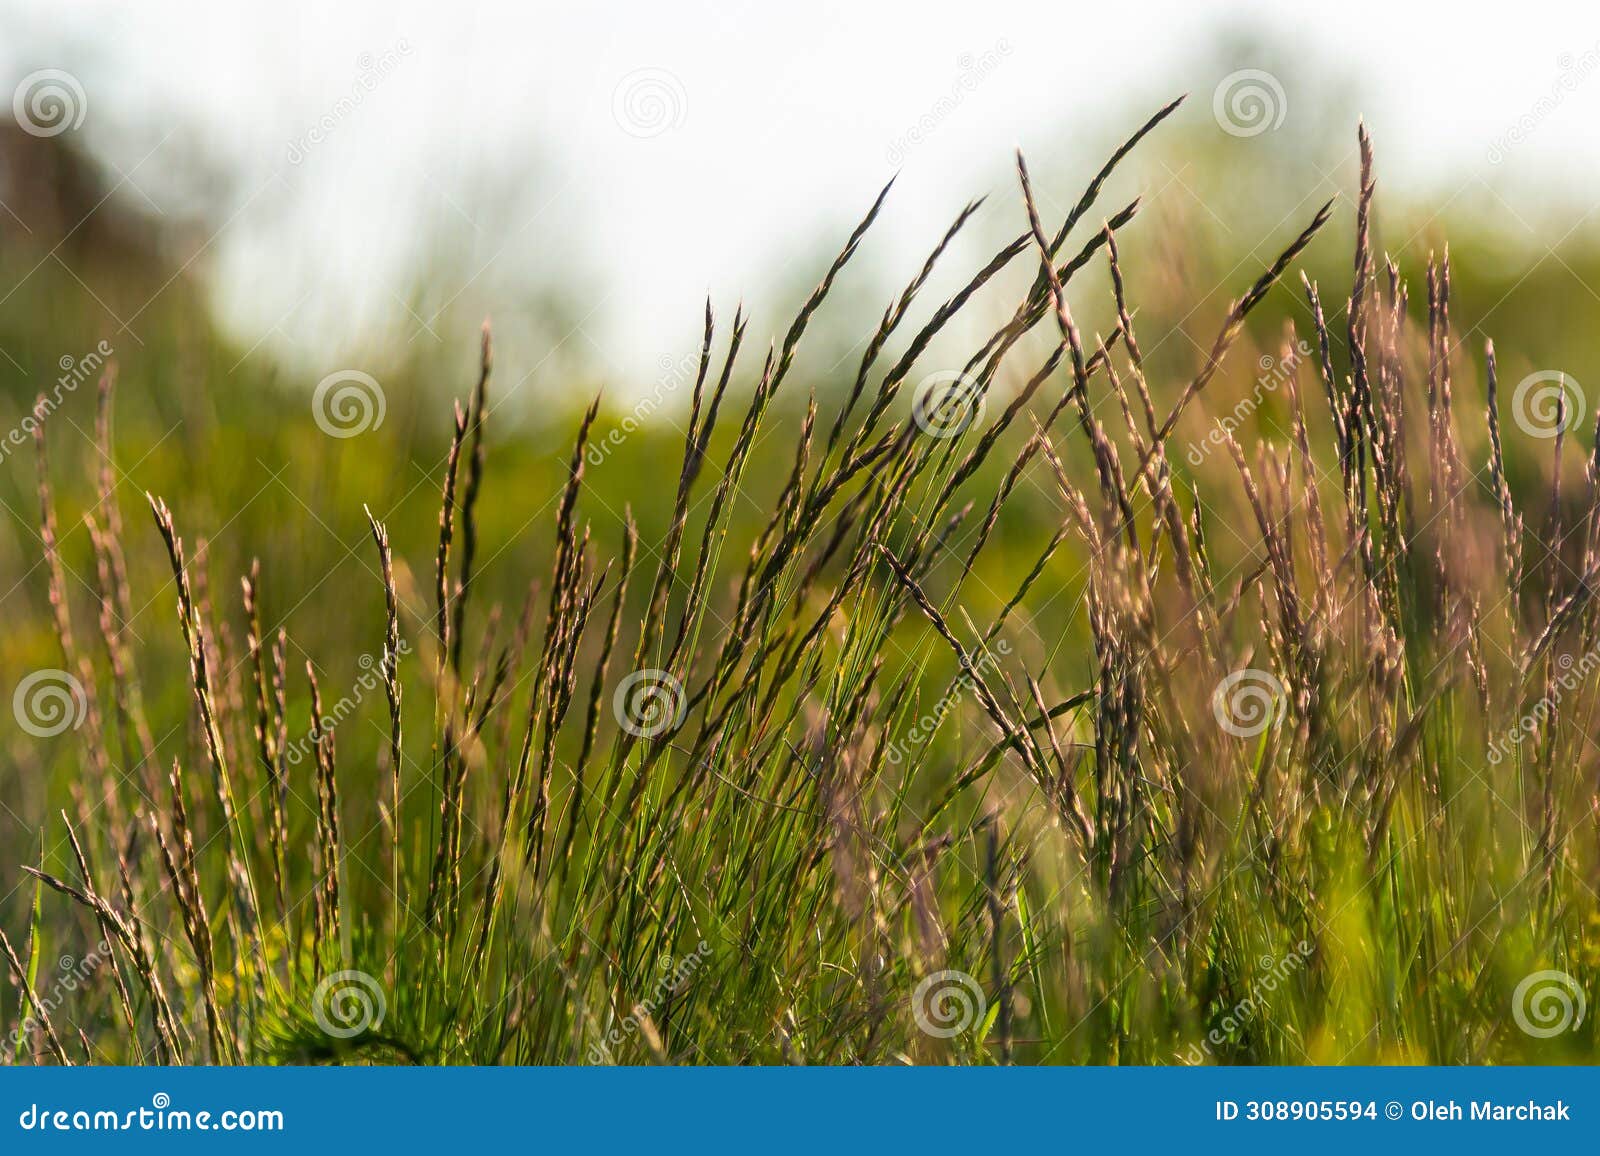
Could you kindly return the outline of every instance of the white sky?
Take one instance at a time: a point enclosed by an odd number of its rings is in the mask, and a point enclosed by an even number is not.
[[[725,308],[780,285],[792,296],[896,167],[902,170],[877,248],[898,283],[965,199],[994,190],[1014,213],[1008,170],[1015,145],[1070,172],[1087,172],[1140,113],[1187,89],[1206,128],[1219,69],[1205,50],[1219,31],[1263,38],[1285,97],[1281,134],[1307,126],[1319,94],[1296,87],[1303,70],[1358,81],[1359,107],[1381,142],[1385,189],[1451,190],[1481,178],[1530,217],[1555,178],[1577,183],[1600,158],[1600,23],[1591,4],[1522,2],[1515,9],[1351,1],[1339,5],[1151,0],[1130,4],[947,0],[747,6],[711,3],[516,4],[274,3],[248,6],[67,1],[5,11],[4,83],[48,66],[68,69],[84,84],[86,141],[127,173],[134,193],[169,208],[179,140],[195,131],[233,178],[236,211],[205,252],[227,321],[245,341],[312,364],[383,334],[472,346],[471,332],[429,332],[432,309],[450,298],[492,312],[529,278],[561,278],[578,287],[577,352],[625,378],[645,374],[692,343],[707,291]],[[403,297],[420,238],[442,231],[462,272],[413,318]],[[666,131],[644,137],[628,132],[616,113],[618,85],[643,68],[669,105]],[[1514,164],[1491,164],[1490,147],[1524,116],[1532,131],[1505,151]],[[357,89],[362,63],[392,53],[393,68],[368,91]],[[290,149],[326,113],[333,128],[291,165]],[[907,148],[907,132],[925,116],[932,131]],[[785,320],[770,315],[751,329],[762,339]],[[335,112],[357,90],[359,106]]]

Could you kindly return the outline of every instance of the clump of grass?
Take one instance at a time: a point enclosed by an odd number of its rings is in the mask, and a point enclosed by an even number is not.
[[[430,595],[419,600],[382,521],[368,511],[383,611],[366,624],[384,711],[373,761],[340,757],[315,667],[302,694],[286,674],[287,636],[263,628],[264,567],[251,565],[238,607],[212,604],[166,503],[150,501],[170,562],[192,693],[192,732],[164,785],[126,624],[132,601],[110,472],[95,526],[100,661],[76,647],[40,436],[42,532],[64,661],[91,688],[70,864],[25,869],[76,904],[111,946],[108,969],[74,1001],[75,1041],[38,993],[38,917],[25,962],[2,941],[19,991],[20,1054],[57,1062],[1115,1062],[1549,1059],[1587,1054],[1589,1023],[1551,1040],[1517,1031],[1511,991],[1525,973],[1556,967],[1593,990],[1594,769],[1587,739],[1600,565],[1600,458],[1589,461],[1575,523],[1556,479],[1542,520],[1507,482],[1493,347],[1486,347],[1488,460],[1473,471],[1455,411],[1466,350],[1451,327],[1449,256],[1428,263],[1425,332],[1413,332],[1404,280],[1373,248],[1374,152],[1363,128],[1352,276],[1341,333],[1306,280],[1312,356],[1284,334],[1288,437],[1248,447],[1225,430],[1231,477],[1187,470],[1173,440],[1198,414],[1255,312],[1335,213],[1324,204],[1233,302],[1191,375],[1158,381],[1135,331],[1137,281],[1117,247],[1136,201],[1069,246],[1119,162],[1177,103],[1138,127],[1052,233],[1019,155],[1023,231],[911,332],[902,333],[934,270],[977,207],[965,207],[871,334],[843,399],[811,398],[782,455],[771,420],[812,321],[885,203],[880,194],[782,338],[753,366],[742,313],[722,335],[709,302],[678,474],[638,486],[640,502],[671,494],[666,535],[646,541],[627,511],[613,525],[585,520],[585,460],[599,402],[580,418],[547,558],[507,638],[502,607],[471,612],[482,566],[478,511],[494,494],[488,329],[467,407],[453,410]],[[927,389],[929,347],[1004,269],[1038,261],[1025,296],[943,391]],[[1076,321],[1077,273],[1103,260],[1111,278],[1111,335],[1091,338]],[[735,515],[768,472],[776,492],[753,533]],[[1013,517],[1016,497],[1047,486],[1052,523]],[[1307,414],[1301,374],[1315,375],[1327,413]],[[989,564],[1001,533],[1027,564]],[[987,422],[1004,374],[1023,383]],[[100,421],[109,463],[109,378]],[[1042,333],[1047,353],[1016,371]],[[738,379],[754,380],[734,421]]]

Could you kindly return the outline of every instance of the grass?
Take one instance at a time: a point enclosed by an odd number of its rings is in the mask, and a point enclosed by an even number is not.
[[[1600,561],[1600,463],[1562,488],[1573,394],[1544,416],[1520,389],[1504,426],[1490,345],[1481,413],[1459,405],[1478,356],[1452,328],[1449,257],[1428,261],[1424,305],[1372,246],[1373,157],[1363,130],[1351,290],[1330,318],[1315,283],[1304,282],[1306,333],[1284,332],[1270,380],[1287,428],[1249,449],[1203,414],[1263,300],[1297,292],[1289,273],[1337,208],[1314,212],[1228,307],[1195,369],[1176,379],[1148,371],[1117,236],[1135,221],[1137,201],[1092,224],[1106,180],[1177,101],[1138,128],[1059,223],[1045,222],[1020,156],[1023,231],[931,311],[920,297],[977,206],[965,209],[865,339],[851,388],[791,416],[791,379],[808,328],[885,203],[883,190],[778,343],[752,355],[744,316],[719,325],[709,305],[679,462],[630,481],[638,503],[671,503],[661,533],[641,533],[631,511],[585,514],[600,402],[583,413],[524,601],[479,606],[496,558],[479,518],[528,498],[494,486],[492,340],[485,329],[476,383],[449,422],[436,539],[410,542],[420,581],[369,510],[368,588],[322,594],[349,608],[338,679],[288,655],[323,644],[266,627],[274,572],[258,562],[222,581],[183,510],[151,496],[154,530],[122,520],[111,417],[115,372],[101,382],[91,580],[71,581],[39,422],[40,540],[73,733],[44,738],[69,789],[59,826],[20,869],[34,882],[26,926],[3,939],[16,993],[9,1031],[19,1063],[813,1063],[1552,1062],[1590,1058],[1595,1030],[1570,1004],[1595,986],[1596,760],[1590,752]],[[164,546],[183,659],[134,641],[133,559]],[[929,351],[1008,269],[1033,270],[1011,315],[955,369]],[[1553,453],[1544,489],[1514,494],[1504,458],[1516,428]],[[1072,307],[1091,266],[1109,273],[1110,335],[1089,339]],[[86,979],[66,986],[47,964],[62,945],[99,944]],[[1187,429],[1226,449],[1195,464],[1179,441]]]

